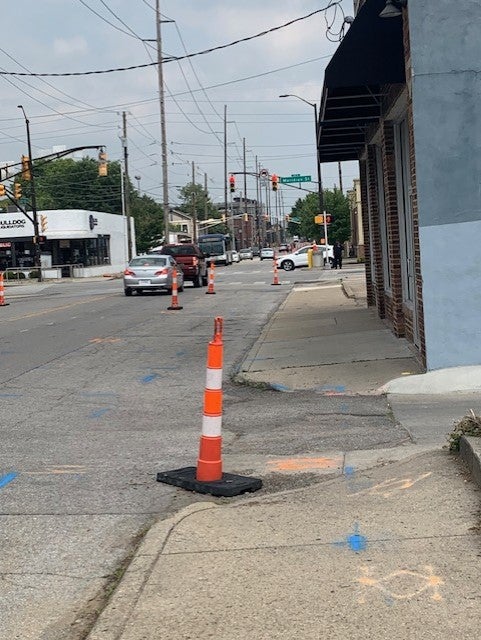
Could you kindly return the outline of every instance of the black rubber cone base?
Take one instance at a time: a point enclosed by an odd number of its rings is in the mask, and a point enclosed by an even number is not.
[[[214,295],[217,293],[214,291],[206,291],[206,294],[209,295]]]
[[[271,283],[271,286],[279,286],[282,284],[279,282],[275,282]]]
[[[176,306],[170,306],[166,309],[171,310],[182,310],[183,308],[183,307],[178,305]]]
[[[9,303],[5,302],[6,303],[2,303],[0,306],[9,306]]]
[[[191,491],[203,494],[208,494],[219,497],[233,497],[246,492],[253,492],[262,488],[262,479],[248,477],[227,473],[223,473],[221,480],[209,482],[203,482],[196,480],[196,467],[186,467],[179,469],[157,473],[157,481],[175,486]]]

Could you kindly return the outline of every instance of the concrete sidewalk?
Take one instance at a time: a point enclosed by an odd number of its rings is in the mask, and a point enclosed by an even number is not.
[[[479,559],[479,492],[455,457],[441,449],[453,420],[462,417],[470,407],[480,410],[481,394],[464,379],[458,390],[454,373],[448,393],[437,393],[436,380],[427,387],[419,384],[424,375],[405,341],[396,339],[364,304],[363,279],[343,275],[343,280],[296,286],[283,302],[240,367],[236,377],[253,384],[262,383],[284,392],[309,389],[319,395],[356,395],[360,397],[389,392],[390,378],[417,380],[408,391],[388,395],[395,418],[409,431],[411,442],[389,450],[312,453],[325,459],[325,479],[306,488],[267,495],[263,492],[233,501],[197,502],[170,519],[157,522],[148,533],[107,606],[89,636],[89,640],[179,640],[211,638],[218,640],[321,640],[450,639],[455,636],[468,640],[479,638],[479,585],[481,574]]]

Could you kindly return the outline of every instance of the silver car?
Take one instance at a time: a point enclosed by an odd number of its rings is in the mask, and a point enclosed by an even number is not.
[[[184,283],[183,273],[181,268],[170,255],[146,255],[144,256],[138,256],[132,259],[125,270],[123,275],[124,291],[126,296],[131,296],[134,290],[141,295],[144,291],[155,290],[167,290],[170,294],[172,290],[173,269],[176,268],[177,274],[177,284],[179,292],[183,291]]]

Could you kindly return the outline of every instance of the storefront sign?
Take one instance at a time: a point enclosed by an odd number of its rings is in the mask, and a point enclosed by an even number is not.
[[[10,242],[0,242],[0,248],[11,248],[12,243]]]
[[[7,218],[0,218],[0,229],[14,229],[12,230],[24,229],[26,224],[26,218],[19,218],[14,215]]]

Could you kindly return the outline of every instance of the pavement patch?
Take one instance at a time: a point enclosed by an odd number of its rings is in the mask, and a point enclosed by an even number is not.
[[[291,473],[311,471],[322,472],[330,472],[342,469],[343,459],[343,455],[339,455],[332,457],[295,457],[272,460],[267,461],[267,467],[270,472],[286,472]]]

